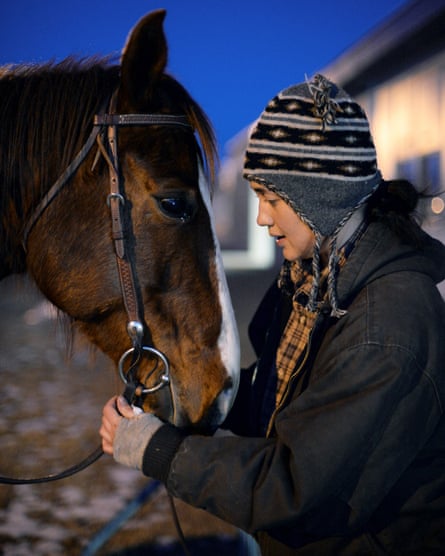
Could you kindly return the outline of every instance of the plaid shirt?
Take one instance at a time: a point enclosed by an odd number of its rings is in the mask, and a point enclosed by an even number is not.
[[[282,268],[278,282],[280,288],[292,296],[292,310],[281,338],[276,357],[276,376],[275,407],[280,404],[285,394],[288,383],[297,366],[298,361],[305,351],[308,344],[310,335],[318,315],[318,311],[309,311],[306,306],[313,284],[312,268],[309,261],[296,261],[292,263],[285,263]],[[346,245],[338,252],[337,271],[337,276],[357,242],[366,228],[367,224],[365,220],[357,229]],[[320,291],[322,300],[327,294],[326,288],[329,269],[325,267],[321,272],[320,279]]]
[[[290,289],[293,284],[294,291],[292,302],[292,310],[283,333],[276,355],[277,383],[275,397],[276,407],[280,403],[285,393],[287,385],[291,376],[295,371],[297,363],[307,346],[310,334],[318,314],[306,308],[306,304],[312,288],[313,278],[312,271],[299,261],[288,265],[284,265],[280,275],[280,287]],[[322,272],[320,278],[320,290],[326,283],[328,271],[326,267]]]

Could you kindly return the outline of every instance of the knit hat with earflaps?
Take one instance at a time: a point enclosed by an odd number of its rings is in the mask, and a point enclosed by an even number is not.
[[[376,189],[382,178],[377,166],[376,153],[367,118],[362,108],[342,89],[319,74],[310,81],[292,86],[284,90],[271,100],[254,126],[247,147],[243,176],[248,180],[262,183],[286,201],[315,233],[316,245],[313,261],[314,285],[309,306],[314,310],[317,304],[320,269],[319,250],[323,237],[331,237],[329,264],[328,292],[333,314],[338,317],[345,313],[338,308],[335,283],[337,260],[336,240],[338,232],[358,207],[364,204]]]

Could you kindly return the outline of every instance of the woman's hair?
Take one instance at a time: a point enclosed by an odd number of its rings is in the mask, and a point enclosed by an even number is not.
[[[369,221],[379,221],[384,223],[399,237],[404,241],[419,246],[422,242],[423,233],[419,224],[419,215],[416,214],[415,210],[421,195],[409,181],[401,179],[388,181],[382,180],[380,184],[367,203],[367,216]]]

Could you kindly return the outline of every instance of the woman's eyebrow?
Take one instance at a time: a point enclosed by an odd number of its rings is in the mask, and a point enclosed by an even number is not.
[[[263,195],[269,192],[269,191],[265,186],[254,184],[256,185],[252,185],[251,188],[255,193],[259,195]]]

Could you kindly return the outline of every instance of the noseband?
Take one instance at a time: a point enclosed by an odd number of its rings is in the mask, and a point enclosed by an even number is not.
[[[118,363],[119,374],[126,386],[124,395],[131,404],[139,396],[155,393],[170,383],[170,369],[167,357],[152,345],[143,345],[144,327],[143,306],[140,301],[141,297],[136,285],[136,272],[128,247],[128,236],[125,232],[124,221],[124,212],[126,201],[124,188],[119,170],[117,128],[127,126],[148,126],[152,125],[163,126],[180,126],[193,129],[185,115],[155,114],[115,114],[117,94],[113,93],[107,113],[103,108],[94,118],[92,132],[79,152],[36,207],[25,228],[22,241],[25,251],[30,232],[43,213],[78,169],[96,141],[98,145],[98,153],[102,154],[108,165],[110,190],[106,200],[110,210],[112,233],[123,301],[127,315],[127,332],[133,346],[124,352]],[[140,362],[145,354],[155,358],[155,365],[148,375],[151,376],[161,364],[162,373],[158,383],[151,387],[146,387],[136,379],[135,374]],[[124,364],[131,358],[130,368],[125,371]]]

